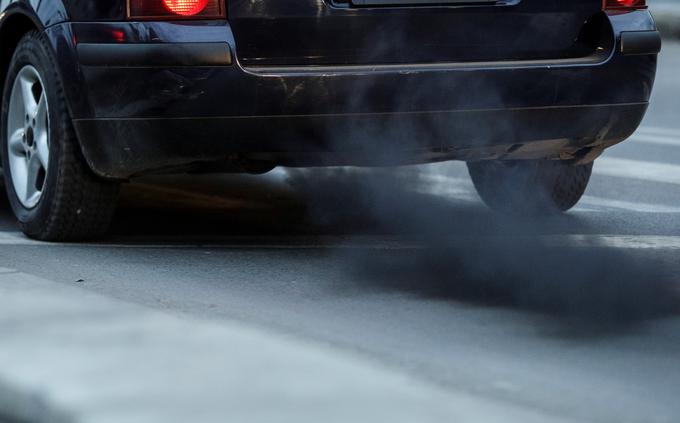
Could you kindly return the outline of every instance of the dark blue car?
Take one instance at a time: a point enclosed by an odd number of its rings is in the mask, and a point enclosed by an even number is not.
[[[1,0],[0,5],[0,71],[2,75],[2,165],[9,200],[25,234],[42,240],[79,240],[101,236],[110,224],[120,183],[144,174],[190,172],[265,172],[277,166],[386,166],[453,160],[465,160],[481,197],[494,209],[516,213],[542,213],[568,210],[579,200],[589,180],[593,161],[607,148],[631,136],[643,118],[652,89],[661,40],[643,0],[555,0]]]

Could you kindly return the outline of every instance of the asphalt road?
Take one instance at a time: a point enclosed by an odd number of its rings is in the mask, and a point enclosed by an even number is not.
[[[680,413],[680,317],[680,112],[680,44],[666,44],[652,106],[641,130],[631,139],[607,152],[596,164],[594,177],[582,204],[565,216],[543,220],[506,220],[487,211],[477,199],[462,164],[425,166],[392,171],[277,171],[265,176],[151,178],[126,187],[111,241],[89,245],[58,245],[34,243],[19,236],[6,202],[0,203],[0,266],[173,315],[223,322],[238,322],[334,349],[451,392],[460,392],[583,422],[676,422]]]

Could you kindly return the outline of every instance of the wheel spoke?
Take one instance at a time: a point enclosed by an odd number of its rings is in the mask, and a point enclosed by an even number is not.
[[[47,103],[44,91],[41,95],[37,108],[35,131],[36,154],[46,172],[48,168],[49,156],[49,140],[48,136],[49,130],[48,126]]]
[[[46,131],[43,131],[36,134],[35,145],[36,148],[35,153],[46,173],[48,168],[49,162],[49,152],[48,135]]]
[[[36,121],[36,125],[35,129],[38,131],[47,131],[47,101],[44,91],[40,97],[39,101],[36,106],[36,112],[35,117]]]
[[[17,156],[25,156],[25,148],[23,142],[23,137],[25,132],[23,128],[21,128],[14,131],[9,137],[8,144],[9,142],[9,151],[13,154]]]
[[[26,199],[28,175],[28,161],[23,157],[11,157],[10,160],[11,171],[13,186],[17,196],[22,203],[25,203]]]
[[[33,80],[26,76],[21,76],[19,80],[21,89],[23,104],[24,102],[24,107],[29,116],[31,117],[35,116],[37,109],[38,105],[35,99],[33,91],[33,87],[35,83]]]
[[[28,163],[27,169],[26,188],[26,199],[29,204],[35,196],[40,194],[42,187],[38,188],[38,180],[40,172],[42,165],[40,161],[37,156],[32,156]]]

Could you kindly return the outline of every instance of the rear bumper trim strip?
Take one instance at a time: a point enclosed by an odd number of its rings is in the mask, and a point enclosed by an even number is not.
[[[153,67],[176,66],[227,66],[233,63],[230,46],[226,43],[128,43],[114,44],[84,43],[78,44],[77,48],[80,64],[85,66],[128,67]]]
[[[621,32],[621,39],[620,50],[623,55],[640,55],[657,54],[660,52],[662,44],[660,33],[657,31],[630,31],[630,32]]]
[[[372,65],[302,66],[255,66],[243,67],[246,71],[258,75],[278,75],[282,74],[295,75],[315,75],[367,73],[390,72],[414,72],[487,69],[512,69],[527,68],[579,66],[589,66],[596,65],[606,62],[611,56],[611,50],[599,50],[586,57],[561,59],[542,60],[476,62],[451,62],[420,64],[394,64]]]

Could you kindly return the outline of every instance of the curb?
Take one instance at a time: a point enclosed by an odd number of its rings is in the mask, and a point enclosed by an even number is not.
[[[62,284],[9,269],[0,268],[0,326],[5,328],[0,348],[0,423],[102,423],[119,422],[168,423],[246,421],[252,423],[291,422],[302,423],[390,422],[394,423],[467,421],[541,423],[570,423],[578,421],[548,410],[536,410],[491,394],[443,386],[431,381],[423,380],[354,352],[335,350],[330,344],[318,343],[234,320],[205,320],[180,316],[102,296],[78,287]]]

